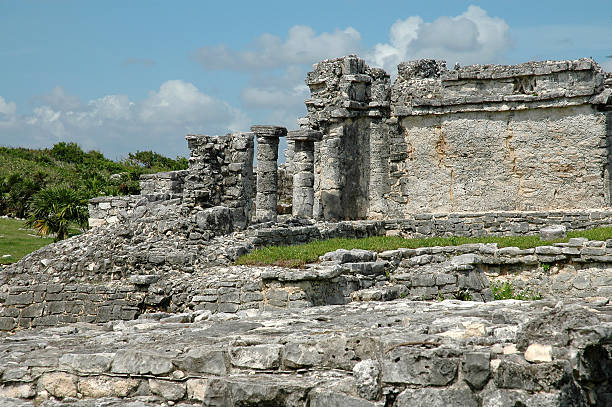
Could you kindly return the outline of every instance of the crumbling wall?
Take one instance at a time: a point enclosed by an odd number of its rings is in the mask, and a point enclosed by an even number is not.
[[[189,162],[189,172],[185,179],[183,198],[183,209],[185,213],[196,211],[200,208],[207,208],[220,205],[229,207],[232,215],[234,226],[240,228],[245,228],[250,219],[253,206],[254,187],[253,178],[253,153],[254,145],[252,133],[242,133],[223,136],[189,135],[186,137],[191,154]]]

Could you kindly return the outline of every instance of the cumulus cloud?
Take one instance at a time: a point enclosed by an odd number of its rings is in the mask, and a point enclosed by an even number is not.
[[[289,30],[285,40],[267,33],[260,36],[245,49],[241,50],[233,50],[222,44],[211,46],[205,46],[195,51],[194,58],[206,69],[214,70],[218,69],[240,71],[250,71],[258,69],[265,69],[300,64],[311,64],[321,59],[340,56],[359,51],[361,36],[354,28],[337,29],[330,33],[317,34],[310,26],[296,25]]]
[[[72,108],[48,105],[42,105],[34,108],[32,114],[17,117],[15,104],[6,102],[0,96],[0,116],[5,110],[15,118],[9,126],[0,127],[0,139],[3,145],[26,145],[36,147],[46,147],[60,141],[75,141],[87,150],[97,149],[114,158],[119,158],[131,151],[151,149],[167,155],[185,155],[187,151],[184,136],[189,133],[225,134],[229,131],[247,130],[250,121],[243,112],[222,101],[204,94],[192,84],[179,80],[171,80],[162,84],[159,89],[150,92],[147,98],[141,101],[131,101],[127,95],[108,95],[90,101],[86,104]]]
[[[491,63],[496,62],[500,55],[511,46],[509,27],[503,19],[489,16],[486,11],[476,6],[469,6],[465,12],[456,17],[442,16],[432,22],[425,22],[421,17],[413,16],[398,21],[391,25],[389,43],[378,43],[367,55],[368,61],[377,66],[393,71],[400,62],[413,59],[428,58],[445,59],[450,63],[459,62],[463,65],[477,63]]]

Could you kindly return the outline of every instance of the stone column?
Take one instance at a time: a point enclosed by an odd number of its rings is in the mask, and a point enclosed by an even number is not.
[[[312,218],[313,214],[314,194],[314,142],[322,140],[322,133],[314,130],[302,129],[303,130],[290,131],[287,136],[288,140],[295,142],[294,148],[293,165],[294,167],[293,184],[292,215],[296,217]]]
[[[327,132],[321,141],[319,150],[320,156],[320,201],[322,212],[321,214],[323,219],[336,221],[344,219],[344,209],[342,203],[342,191],[345,185],[344,166],[344,158],[342,140],[344,130],[343,123],[333,122],[329,127]]]
[[[256,222],[277,222],[278,177],[277,168],[278,150],[279,138],[285,136],[287,132],[286,128],[277,126],[252,126],[251,131],[257,136],[257,159],[256,214]]]

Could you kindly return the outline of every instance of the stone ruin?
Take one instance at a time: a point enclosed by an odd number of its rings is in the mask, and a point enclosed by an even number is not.
[[[308,113],[293,132],[278,126],[253,126],[250,132],[219,136],[187,135],[190,157],[188,170],[142,176],[140,196],[94,198],[90,202],[90,231],[43,248],[0,270],[0,404],[8,406],[118,406],[122,405],[241,406],[595,406],[612,406],[612,242],[575,238],[566,243],[545,243],[535,249],[499,248],[493,243],[385,251],[337,250],[302,268],[234,266],[237,257],[262,246],[303,243],[318,239],[388,235],[410,237],[535,235],[549,225],[575,230],[611,225],[612,77],[591,60],[532,62],[514,66],[476,65],[448,70],[443,61],[425,60],[402,63],[392,85],[389,74],[352,55],[317,63],[305,79],[312,95],[306,102]],[[494,300],[489,282],[505,282],[543,297],[540,301]],[[278,165],[279,137],[287,137],[286,163]]]

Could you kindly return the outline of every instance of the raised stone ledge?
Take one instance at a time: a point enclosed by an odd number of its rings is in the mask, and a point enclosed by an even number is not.
[[[251,131],[258,136],[267,137],[282,137],[286,136],[287,132],[286,128],[281,126],[259,125],[251,126]]]
[[[546,75],[559,72],[592,70],[599,66],[592,58],[582,58],[577,60],[553,61],[549,60],[545,61],[532,61],[515,65],[479,65],[477,64],[464,67],[457,70],[442,72],[440,76],[442,80],[449,81],[467,79],[499,79],[530,75]]]

